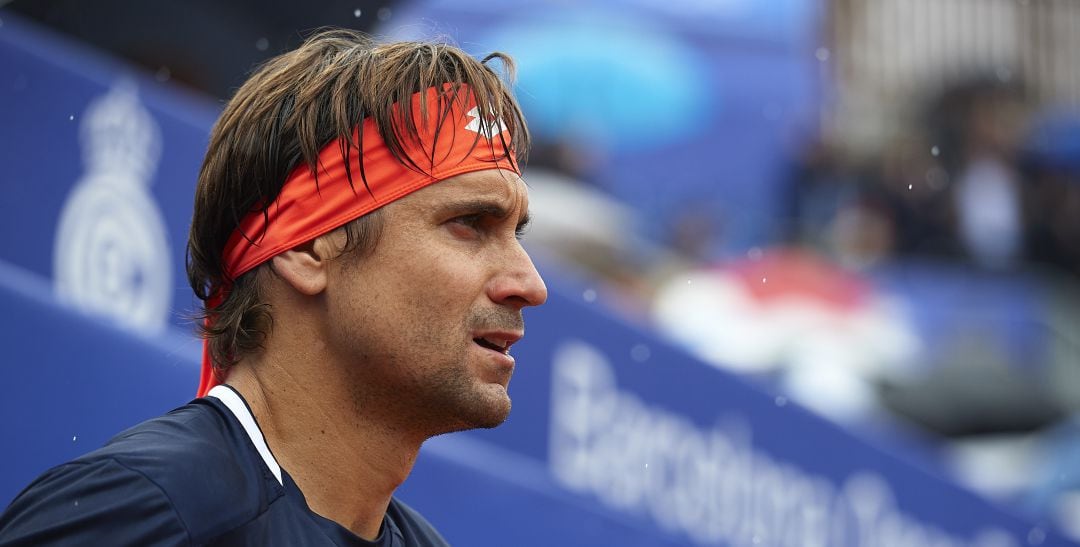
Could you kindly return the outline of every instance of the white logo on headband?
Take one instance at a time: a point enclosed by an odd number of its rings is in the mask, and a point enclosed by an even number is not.
[[[501,118],[497,118],[493,114],[485,119],[480,115],[478,107],[473,107],[466,115],[472,118],[465,128],[467,130],[479,133],[490,139],[507,129]]]

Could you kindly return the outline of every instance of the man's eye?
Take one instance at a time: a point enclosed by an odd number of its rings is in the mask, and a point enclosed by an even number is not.
[[[471,228],[475,229],[479,229],[482,223],[482,219],[480,215],[473,214],[471,215],[466,215],[454,218],[453,222],[464,225]]]
[[[482,231],[484,220],[481,215],[475,214],[458,216],[450,220],[448,224],[452,233],[454,233],[459,237],[474,237]]]

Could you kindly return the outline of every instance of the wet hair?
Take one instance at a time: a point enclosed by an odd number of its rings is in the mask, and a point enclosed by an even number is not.
[[[467,85],[480,112],[489,112],[503,121],[509,131],[505,149],[516,151],[517,156],[506,158],[514,164],[523,160],[530,138],[520,109],[509,88],[515,67],[511,58],[497,51],[479,61],[455,46],[437,42],[404,42],[380,43],[361,33],[343,29],[328,29],[315,32],[298,48],[269,60],[255,71],[230,100],[212,130],[207,153],[199,174],[187,251],[187,273],[191,287],[202,303],[195,317],[200,335],[208,340],[212,361],[219,371],[228,368],[245,355],[261,347],[273,324],[272,310],[262,294],[270,269],[267,262],[232,280],[222,259],[225,244],[247,214],[266,211],[277,197],[291,171],[305,163],[314,175],[319,152],[338,138],[346,167],[351,153],[363,146],[353,138],[353,129],[371,117],[388,149],[402,163],[420,171],[426,162],[407,156],[403,142],[418,138],[418,131],[432,114],[440,125],[450,113],[450,101],[439,101],[439,107],[425,104],[424,120],[413,120],[410,108],[401,109],[402,116],[394,114],[394,103],[407,104],[414,93],[447,83],[447,97],[454,101]],[[347,240],[343,253],[362,256],[376,245],[383,225],[378,210],[345,225]],[[361,157],[359,174],[347,169],[348,182],[361,192],[367,185]],[[222,302],[211,306],[212,297],[224,287],[229,287]],[[501,72],[488,65],[492,60],[501,61]],[[260,234],[243,234],[256,241]]]

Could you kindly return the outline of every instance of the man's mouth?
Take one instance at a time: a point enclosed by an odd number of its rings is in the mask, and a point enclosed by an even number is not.
[[[481,346],[504,354],[508,352],[508,348],[504,345],[488,340],[484,338],[474,338],[473,341]]]
[[[473,338],[474,343],[482,347],[504,354],[508,354],[511,346],[522,337],[522,334],[511,332],[490,332],[479,335]]]

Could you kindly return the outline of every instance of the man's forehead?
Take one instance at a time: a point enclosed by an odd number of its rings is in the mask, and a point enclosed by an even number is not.
[[[522,178],[514,172],[498,169],[471,172],[454,176],[424,188],[415,192],[409,201],[430,206],[453,202],[482,200],[499,202],[510,209],[519,205],[527,207],[528,199],[528,190]]]

